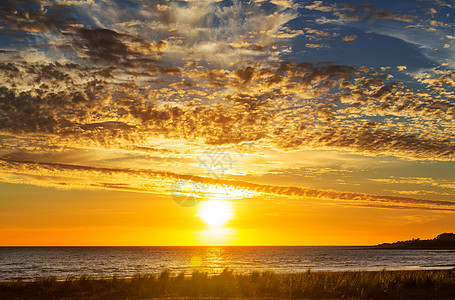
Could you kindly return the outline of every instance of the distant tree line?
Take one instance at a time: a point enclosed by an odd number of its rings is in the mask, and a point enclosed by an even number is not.
[[[433,239],[422,240],[418,238],[410,240],[403,241],[399,241],[394,243],[385,243],[377,245],[376,248],[393,249],[455,249],[455,233],[444,233],[439,235]]]

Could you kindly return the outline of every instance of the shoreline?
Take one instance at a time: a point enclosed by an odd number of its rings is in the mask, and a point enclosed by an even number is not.
[[[244,270],[233,267],[217,268],[200,268],[188,269],[183,271],[179,268],[176,269],[163,267],[162,269],[155,272],[138,272],[130,275],[118,274],[109,274],[97,276],[98,275],[87,273],[82,273],[74,275],[61,276],[57,273],[53,274],[52,273],[33,277],[13,277],[5,279],[0,279],[0,283],[17,281],[28,282],[32,282],[44,278],[56,278],[57,281],[64,281],[70,278],[77,278],[83,276],[94,280],[103,279],[110,279],[114,278],[129,279],[138,276],[156,276],[164,272],[169,272],[172,278],[181,274],[185,276],[190,276],[194,273],[202,273],[208,276],[217,276],[227,270],[238,275],[249,275],[253,273],[274,273],[278,275],[290,275],[310,272],[315,273],[343,273],[366,272],[408,272],[431,271],[442,271],[455,270],[455,263],[448,263],[446,264],[418,265],[412,266],[381,266],[359,267],[339,267],[335,268],[327,267],[308,267],[293,271],[283,271],[278,268],[265,269],[254,269]]]
[[[278,298],[299,299],[303,298],[322,299],[352,298],[359,299],[406,299],[455,298],[455,269],[445,270],[369,271],[321,272],[308,271],[297,273],[254,272],[247,274],[240,274],[226,269],[218,275],[212,275],[202,272],[194,272],[190,274],[172,274],[168,271],[164,271],[159,274],[138,274],[132,277],[93,278],[85,275],[59,280],[51,276],[28,281],[19,280],[13,281],[0,281],[0,299],[141,299],[164,298],[168,299],[185,298],[199,299],[212,298],[235,298],[239,299]]]
[[[79,278],[83,276],[92,280],[108,280],[114,277],[118,279],[130,279],[136,276],[158,276],[165,271],[170,273],[169,277],[176,277],[182,274],[186,277],[191,277],[193,273],[205,274],[209,277],[213,277],[218,276],[226,270],[237,275],[246,276],[256,273],[273,273],[277,275],[292,275],[310,272],[313,273],[359,273],[392,272],[410,272],[433,271],[455,271],[455,263],[449,263],[449,264],[395,267],[383,267],[355,268],[357,267],[343,269],[317,268],[310,267],[293,272],[282,272],[272,269],[263,269],[243,271],[236,270],[235,268],[225,268],[217,272],[209,271],[210,268],[202,269],[195,269],[187,272],[183,271],[177,271],[170,268],[163,268],[163,270],[159,272],[140,272],[130,275],[117,275],[117,274],[102,276],[98,276],[85,273],[78,275],[72,275],[64,277],[61,277],[56,274],[50,274],[32,278],[18,277],[7,279],[0,279],[0,283],[14,282],[18,281],[25,282],[32,282],[44,278],[55,278],[57,282],[65,281],[69,279]]]
[[[76,280],[83,278],[90,280],[111,280],[114,278],[120,280],[129,280],[133,278],[146,276],[147,277],[155,277],[160,276],[164,273],[167,273],[169,278],[175,278],[182,276],[185,278],[191,278],[195,274],[202,274],[207,277],[216,277],[227,272],[237,276],[249,276],[253,274],[274,274],[278,276],[292,276],[301,274],[316,273],[344,274],[349,273],[374,273],[385,272],[389,273],[406,272],[446,271],[450,271],[455,272],[455,264],[448,264],[444,265],[425,266],[409,267],[417,269],[391,269],[378,267],[378,269],[373,270],[369,269],[347,270],[319,270],[310,268],[296,272],[277,272],[272,269],[268,270],[259,270],[243,272],[237,272],[235,269],[227,268],[220,272],[208,272],[205,270],[194,270],[191,272],[174,272],[169,269],[164,269],[160,272],[148,273],[139,273],[129,276],[110,275],[101,277],[94,276],[87,274],[82,274],[78,276],[68,276],[63,279],[59,279],[57,275],[49,275],[32,278],[15,278],[4,280],[0,280],[0,284],[4,283],[19,282],[33,282],[45,279],[51,279],[57,282],[62,282]]]

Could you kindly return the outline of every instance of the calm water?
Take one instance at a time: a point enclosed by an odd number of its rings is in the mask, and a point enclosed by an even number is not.
[[[299,272],[306,271],[310,268],[314,271],[329,270],[333,271],[348,270],[380,270],[384,268],[391,270],[425,269],[434,268],[454,268],[448,264],[455,264],[455,251],[435,250],[375,250],[356,247],[0,247],[0,280],[5,280],[18,278],[29,279],[45,276],[54,275],[61,279],[84,274],[96,277],[129,276],[139,273],[159,273],[166,268],[175,274],[182,272],[189,274],[194,270],[206,271],[210,273],[218,273],[228,267],[237,272],[246,272],[272,270],[276,272]]]

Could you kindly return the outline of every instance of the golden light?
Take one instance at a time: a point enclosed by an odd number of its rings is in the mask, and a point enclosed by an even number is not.
[[[207,200],[200,203],[197,216],[201,218],[207,225],[214,227],[219,227],[226,224],[230,219],[232,219],[234,215],[231,203],[227,201],[217,200]]]
[[[215,200],[234,199],[241,199],[254,196],[255,194],[254,192],[241,188],[232,186],[220,185],[216,184],[213,184],[205,186],[204,195],[207,198]]]

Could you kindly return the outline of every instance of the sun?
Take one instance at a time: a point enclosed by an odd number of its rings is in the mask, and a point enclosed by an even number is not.
[[[207,200],[201,202],[199,206],[197,216],[201,218],[206,224],[212,227],[219,227],[226,224],[230,220],[232,219],[234,215],[231,203],[227,201],[217,200]]]

